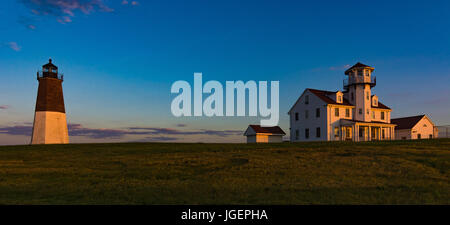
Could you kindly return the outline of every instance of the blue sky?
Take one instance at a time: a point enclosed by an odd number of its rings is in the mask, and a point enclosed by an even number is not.
[[[26,135],[32,121],[38,84],[34,73],[51,58],[65,75],[63,86],[68,120],[79,132],[70,139],[74,142],[148,141],[206,141],[237,142],[245,140],[237,131],[243,131],[248,123],[259,123],[259,118],[252,117],[236,118],[174,118],[170,112],[170,104],[175,95],[170,94],[170,85],[177,80],[186,80],[192,83],[194,72],[202,72],[204,81],[217,80],[224,84],[226,80],[280,80],[280,125],[285,131],[289,130],[287,111],[305,88],[333,90],[342,89],[345,68],[359,61],[374,67],[378,82],[373,91],[380,97],[380,101],[393,109],[393,117],[428,114],[436,124],[450,124],[450,28],[450,3],[446,1],[358,1],[207,1],[185,0],[181,1],[63,0],[13,0],[1,2],[0,15],[0,144],[28,143],[29,139]],[[131,127],[144,127],[152,131],[137,135],[129,132]]]

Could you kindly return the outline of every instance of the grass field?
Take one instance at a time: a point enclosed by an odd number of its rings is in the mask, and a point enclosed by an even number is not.
[[[450,139],[435,140],[378,142],[365,143],[337,142],[261,144],[207,144],[143,143],[106,144],[84,144],[33,146],[0,146],[0,204],[450,204]]]

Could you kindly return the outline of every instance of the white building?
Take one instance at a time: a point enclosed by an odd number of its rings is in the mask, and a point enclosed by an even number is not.
[[[372,89],[376,84],[376,79],[372,74],[374,68],[360,63],[359,62],[344,72],[349,77],[344,80],[344,91],[327,91],[311,89],[306,89],[301,95],[289,111],[290,121],[290,138],[291,142],[305,141],[321,141],[348,140],[359,141],[382,140],[392,140],[395,136],[394,130],[395,124],[391,124],[391,109],[378,101],[378,97],[372,94]]]
[[[284,141],[282,139],[284,135],[286,135],[284,131],[278,126],[270,127],[262,127],[259,125],[249,125],[247,129],[244,134],[244,136],[247,136],[247,143],[275,143]]]
[[[432,122],[430,118],[425,115],[420,115],[416,116],[392,119],[391,122],[397,125],[395,129],[395,135],[396,139],[400,140],[415,139],[430,139],[438,137],[438,130]]]

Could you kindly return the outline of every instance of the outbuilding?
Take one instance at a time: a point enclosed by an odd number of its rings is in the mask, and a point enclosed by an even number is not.
[[[416,116],[391,119],[391,123],[396,124],[395,131],[395,135],[396,139],[400,140],[415,139],[428,139],[437,138],[438,134],[438,130],[432,122],[430,118],[425,115],[420,115]]]
[[[268,127],[262,127],[259,125],[249,125],[247,129],[244,134],[247,138],[247,143],[278,143],[283,141],[283,136],[286,135],[284,131],[278,126]]]

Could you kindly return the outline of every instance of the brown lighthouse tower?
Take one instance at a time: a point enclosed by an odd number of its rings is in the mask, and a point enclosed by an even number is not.
[[[38,71],[37,76],[37,80],[39,81],[39,85],[36,104],[31,144],[60,144],[69,143],[68,130],[66,118],[63,94],[62,85],[63,79],[63,75],[58,72],[58,67],[53,64],[51,58],[48,63],[42,66],[42,71]]]

